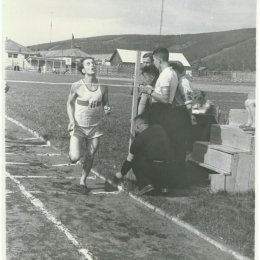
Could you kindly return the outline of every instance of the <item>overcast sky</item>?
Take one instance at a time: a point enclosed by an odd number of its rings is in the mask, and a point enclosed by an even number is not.
[[[159,34],[160,26],[161,4],[163,0],[55,0],[5,0],[4,5],[4,28],[5,36],[23,45],[28,45],[49,42],[50,40],[54,41],[70,39],[73,32],[75,38],[81,38],[93,36],[116,34]],[[249,28],[256,27],[256,0],[164,0],[164,10],[162,34],[181,34],[218,31],[243,28]],[[50,27],[52,19],[52,35],[50,32]]]

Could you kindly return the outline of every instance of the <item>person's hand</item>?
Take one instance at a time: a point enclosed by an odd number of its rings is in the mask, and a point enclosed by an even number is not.
[[[124,178],[123,177],[122,173],[120,172],[116,172],[115,174],[115,178],[120,179]]]
[[[143,86],[145,85],[141,85],[140,87],[140,91],[144,93],[150,94],[153,90],[153,87],[149,85]]]
[[[70,122],[68,125],[68,131],[70,132],[74,130],[75,123],[74,122]]]
[[[187,104],[186,107],[189,111],[190,110],[192,109],[192,104]]]
[[[106,115],[109,115],[111,112],[111,108],[108,106],[104,106],[104,111]]]

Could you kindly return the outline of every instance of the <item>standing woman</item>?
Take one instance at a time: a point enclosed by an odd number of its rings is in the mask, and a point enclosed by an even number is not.
[[[72,84],[71,90],[67,102],[67,112],[69,119],[68,131],[70,132],[70,149],[69,154],[70,160],[74,163],[78,162],[82,158],[82,175],[80,182],[81,185],[87,188],[86,181],[87,177],[89,174],[93,164],[94,156],[99,146],[100,138],[103,134],[102,130],[100,128],[100,123],[104,110],[105,114],[110,114],[110,109],[108,101],[108,92],[107,87],[101,86],[96,76],[96,66],[92,57],[87,57],[82,59],[79,65],[79,70],[84,76],[84,78]],[[83,158],[82,150],[82,146],[85,142],[86,146],[86,150]]]

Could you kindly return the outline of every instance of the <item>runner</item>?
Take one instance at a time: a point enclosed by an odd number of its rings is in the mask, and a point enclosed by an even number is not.
[[[82,59],[78,69],[84,76],[84,78],[73,84],[67,102],[67,112],[69,119],[68,131],[70,132],[70,150],[69,154],[70,160],[74,163],[80,162],[82,158],[82,176],[79,183],[87,189],[86,181],[93,164],[94,156],[99,146],[100,138],[103,134],[100,128],[100,121],[104,110],[105,114],[110,114],[110,108],[108,104],[108,91],[105,86],[101,86],[96,76],[96,69],[93,57],[87,57]],[[85,154],[82,153],[83,144],[86,144],[86,149]]]

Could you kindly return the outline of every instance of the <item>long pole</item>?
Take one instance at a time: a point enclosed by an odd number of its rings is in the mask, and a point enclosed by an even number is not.
[[[163,20],[164,4],[164,0],[162,0],[161,11],[160,26],[160,36],[162,34],[162,30]]]
[[[135,136],[135,126],[133,120],[136,117],[137,113],[137,106],[138,92],[140,73],[140,67],[141,55],[141,51],[137,51],[137,54],[135,68],[135,77],[134,81],[132,105],[131,116],[131,124],[130,133],[129,150],[131,145],[131,144]]]
[[[52,14],[51,12],[51,17],[50,30],[50,47],[51,49],[52,39]]]

